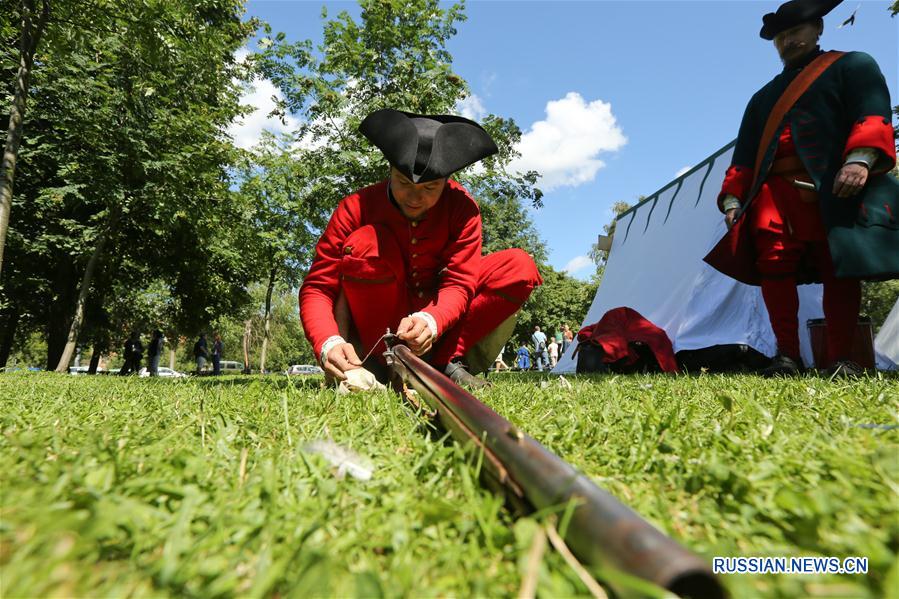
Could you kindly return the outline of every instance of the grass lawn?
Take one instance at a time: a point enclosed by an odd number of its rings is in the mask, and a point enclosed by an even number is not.
[[[319,388],[320,378],[229,377],[177,380],[38,374],[0,374],[0,595],[4,597],[243,596],[517,596],[539,520],[515,518],[478,483],[473,459],[454,444],[430,440],[416,417],[390,392],[345,397]],[[488,404],[680,542],[711,561],[713,556],[861,556],[869,558],[867,575],[723,575],[723,581],[735,597],[899,597],[899,428],[899,381],[898,377],[874,377],[848,382],[809,378],[770,381],[750,376],[569,378],[571,390],[549,377],[497,375],[495,387],[479,395]],[[547,549],[540,565],[536,594],[546,597],[585,595],[587,590],[558,554]],[[375,467],[370,481],[339,477],[325,459],[304,446],[328,438],[359,453]]]

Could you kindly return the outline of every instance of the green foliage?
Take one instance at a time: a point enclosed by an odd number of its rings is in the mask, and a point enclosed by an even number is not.
[[[327,216],[343,196],[384,178],[388,168],[379,152],[358,131],[358,125],[370,112],[387,106],[422,113],[450,112],[467,91],[464,81],[452,72],[451,57],[445,48],[446,41],[455,33],[454,23],[463,18],[460,5],[442,9],[435,0],[399,1],[364,0],[358,22],[346,10],[324,24],[323,44],[314,53],[310,41],[288,42],[282,34],[273,34],[270,26],[264,25],[258,53],[250,57],[260,73],[280,88],[285,98],[281,109],[300,117],[302,124],[292,137],[305,148],[299,157],[310,175],[305,184],[303,200]]]
[[[271,325],[265,370],[273,372],[283,371],[292,364],[315,364],[316,360],[311,347],[306,341],[299,317],[296,290],[277,289],[273,296],[271,314]],[[243,341],[249,320],[249,353],[251,370],[259,371],[261,347],[264,335],[265,303],[265,286],[255,283],[249,289],[251,299],[246,312],[240,315],[220,317],[210,325],[209,332],[218,331],[222,336],[224,347],[224,359],[244,362]],[[192,353],[188,359],[193,360]],[[192,342],[188,350],[192,349]]]
[[[45,364],[47,348],[44,336],[37,332],[33,332],[26,335],[22,335],[23,339],[16,343],[17,350],[11,357],[7,364],[7,367],[29,368],[32,367],[40,368]]]
[[[613,217],[611,222],[603,226],[603,231],[606,236],[613,237],[615,233],[618,220],[622,215],[632,208],[632,205],[626,202],[620,201],[614,203],[612,207]],[[609,257],[609,252],[605,250],[600,250],[597,243],[591,245],[589,256],[596,265],[597,269],[595,276],[597,281],[601,280],[604,269]],[[637,196],[636,205],[644,200],[645,196]]]
[[[595,296],[598,282],[584,282],[556,270],[549,266],[543,266],[540,270],[544,283],[534,291],[519,313],[518,320],[513,336],[512,343],[529,345],[534,326],[539,326],[549,336],[561,329],[561,324],[567,324],[574,332],[578,330]]]
[[[899,279],[879,282],[862,282],[862,294],[861,313],[870,317],[874,326],[875,334],[884,323],[889,313],[899,299]]]
[[[159,281],[174,300],[170,322],[189,330],[214,313],[229,311],[241,303],[247,275],[240,251],[242,229],[233,226],[243,215],[227,186],[226,169],[233,159],[230,142],[223,131],[239,112],[237,80],[245,73],[232,57],[255,26],[240,22],[241,0],[189,2],[153,1],[138,3],[111,1],[100,6],[59,3],[36,64],[19,165],[7,251],[3,304],[18,315],[23,327],[47,326],[52,354],[74,311],[73,301],[87,260],[104,238],[107,248],[92,286],[88,322],[102,338],[106,323],[122,319],[107,308],[110,298],[146,294]]]
[[[511,596],[520,590],[531,542],[544,516],[515,520],[499,498],[480,488],[476,476],[477,456],[466,455],[457,445],[423,435],[421,424],[391,392],[342,397],[318,387],[321,378],[231,377],[182,381],[12,374],[0,376],[0,511],[4,595],[17,596]],[[895,377],[831,383],[823,379],[765,380],[749,376],[571,378],[569,389],[548,378],[507,375],[482,396],[488,404],[668,534],[702,556],[868,556],[868,575],[745,575],[721,577],[733,597],[889,596],[894,581],[899,532],[897,433],[865,425],[895,425],[899,381]],[[327,437],[369,459],[375,468],[370,482],[338,477],[322,457],[302,449],[308,442]],[[555,552],[547,550],[538,568],[538,596],[585,596],[587,591]]]
[[[290,147],[286,140],[278,140],[267,133],[252,152],[246,154],[235,174],[240,186],[239,193],[253,210],[247,224],[252,228],[253,236],[251,248],[254,252],[255,263],[261,272],[287,285],[298,286],[301,281],[301,275],[309,266],[318,231],[325,225],[320,213],[305,194],[310,176],[302,157],[302,150]]]

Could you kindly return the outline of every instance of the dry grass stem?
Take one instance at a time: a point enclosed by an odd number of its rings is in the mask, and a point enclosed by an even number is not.
[[[545,529],[551,543],[557,552],[563,557],[566,562],[574,571],[587,588],[593,597],[597,599],[608,599],[608,595],[571,552],[553,524],[549,522]]]
[[[527,560],[526,570],[518,596],[519,599],[531,599],[535,597],[540,567],[546,546],[546,536],[542,528],[536,530],[528,555]]]

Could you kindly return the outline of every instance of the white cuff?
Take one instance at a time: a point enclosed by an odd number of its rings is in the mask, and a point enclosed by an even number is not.
[[[438,332],[436,321],[434,317],[430,314],[426,312],[420,311],[421,312],[416,312],[410,315],[410,317],[418,317],[424,320],[431,332],[432,340],[436,339]]]
[[[323,344],[320,356],[320,361],[323,367],[327,356],[328,352],[336,346],[347,342],[343,337],[337,335],[329,337]]]
[[[848,154],[844,164],[845,165],[854,163],[863,164],[870,170],[877,161],[878,155],[878,149],[862,147],[854,149]]]
[[[722,206],[725,212],[730,210],[740,208],[741,204],[738,198],[731,194],[726,194],[722,201]]]

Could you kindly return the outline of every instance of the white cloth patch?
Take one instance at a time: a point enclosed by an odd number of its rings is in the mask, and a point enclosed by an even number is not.
[[[357,368],[345,372],[346,380],[340,381],[337,390],[338,394],[344,395],[356,392],[363,392],[386,389],[385,385],[377,381],[376,377],[371,372],[364,368]]]

